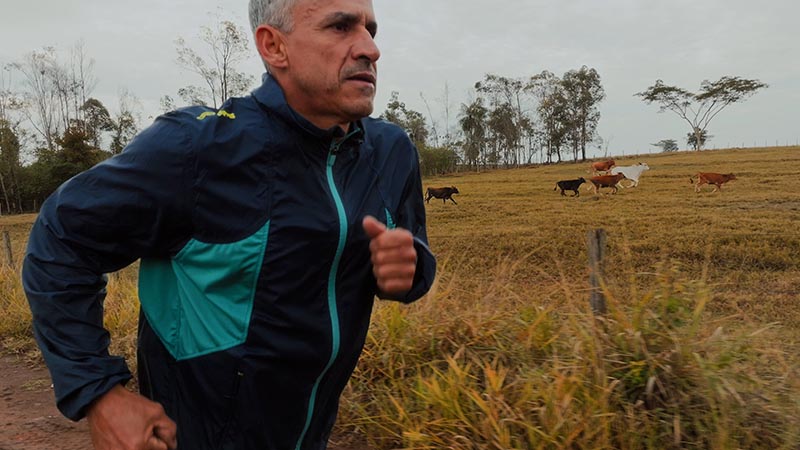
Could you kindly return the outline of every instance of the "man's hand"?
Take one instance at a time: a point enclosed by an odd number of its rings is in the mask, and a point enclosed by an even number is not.
[[[411,289],[416,269],[416,263],[417,255],[412,234],[408,231],[403,229],[388,230],[386,226],[370,215],[363,219],[362,225],[370,241],[371,260],[373,265],[373,273],[377,280],[377,285],[381,292],[392,295],[405,293]]]
[[[118,385],[95,401],[90,407],[87,414],[87,418],[90,427],[92,443],[96,450],[177,450],[176,424],[165,414],[163,407],[159,403],[153,402]]]

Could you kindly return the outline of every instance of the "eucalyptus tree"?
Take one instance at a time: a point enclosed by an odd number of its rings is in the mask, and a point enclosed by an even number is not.
[[[507,166],[511,165],[514,166],[519,164],[518,152],[517,151],[521,138],[521,126],[517,124],[514,108],[511,104],[505,102],[497,105],[489,111],[487,123],[488,127],[491,151],[488,155],[488,163],[495,165],[503,164]]]
[[[561,151],[567,140],[570,130],[570,119],[565,91],[560,78],[548,71],[544,71],[539,74],[531,77],[525,88],[534,94],[538,102],[537,110],[541,126],[542,139],[547,152],[548,162],[552,162],[552,156],[556,156],[560,163],[562,159]]]
[[[561,82],[565,99],[571,138],[574,151],[574,159],[577,159],[579,149],[582,160],[586,160],[586,145],[594,141],[600,117],[598,105],[605,97],[605,93],[601,83],[600,75],[595,69],[583,66],[579,69],[566,72],[563,76]]]
[[[504,126],[494,126],[493,130],[504,134],[496,138],[505,145],[503,153],[505,160],[513,164],[518,164],[521,159],[520,152],[523,148],[522,140],[526,132],[530,130],[532,119],[526,115],[525,104],[526,89],[527,85],[526,80],[506,77],[493,74],[486,74],[484,80],[475,83],[475,90],[489,97],[490,110],[496,111],[494,122],[498,125],[502,122]],[[511,123],[506,123],[509,119]]]
[[[488,109],[483,104],[483,99],[479,97],[468,104],[462,104],[458,120],[459,125],[464,135],[464,142],[463,146],[464,160],[469,166],[479,170],[486,142],[486,137]]]
[[[645,91],[635,94],[648,104],[655,103],[659,105],[659,112],[671,111],[688,123],[694,136],[691,144],[695,150],[701,150],[704,141],[703,133],[707,131],[710,122],[723,110],[732,104],[743,101],[768,85],[756,79],[746,79],[734,76],[724,76],[713,82],[707,80],[703,81],[698,92],[692,92],[676,86],[667,85],[660,79],[652,86],[648,87]]]

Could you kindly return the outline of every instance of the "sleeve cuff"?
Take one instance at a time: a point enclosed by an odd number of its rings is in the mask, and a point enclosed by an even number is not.
[[[124,386],[133,377],[129,372],[117,374],[103,379],[94,381],[71,393],[61,398],[57,399],[57,407],[66,417],[74,421],[78,421],[85,417],[88,408],[94,400],[102,396],[116,386],[120,384]]]

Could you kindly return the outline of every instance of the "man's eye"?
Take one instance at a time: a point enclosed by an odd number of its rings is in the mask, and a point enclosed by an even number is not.
[[[333,25],[333,28],[338,31],[347,31],[350,29],[350,25],[346,23],[339,23]]]

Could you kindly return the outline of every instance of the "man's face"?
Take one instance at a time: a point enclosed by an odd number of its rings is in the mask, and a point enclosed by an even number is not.
[[[287,64],[280,81],[289,102],[293,108],[316,125],[325,128],[335,125],[345,126],[350,122],[372,114],[377,78],[376,62],[381,55],[374,41],[377,25],[371,0],[300,0],[292,10],[293,30],[285,36]]]

